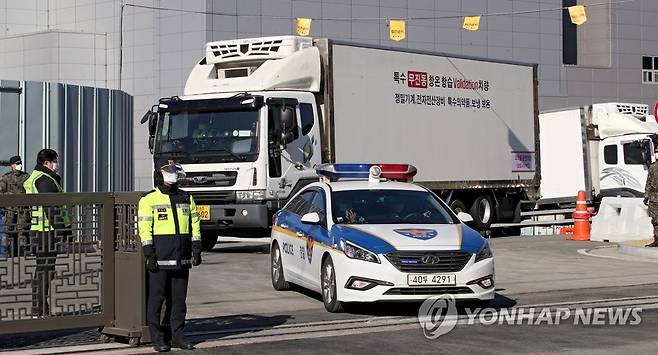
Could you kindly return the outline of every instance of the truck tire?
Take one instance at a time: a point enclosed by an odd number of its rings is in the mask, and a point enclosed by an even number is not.
[[[456,215],[457,214],[460,212],[466,212],[466,209],[467,211],[465,204],[460,200],[456,199],[452,201],[451,201],[449,205],[449,206],[453,211]]]
[[[219,235],[218,231],[214,231],[210,230],[212,231],[202,231],[201,234],[202,251],[212,251],[217,242]]]
[[[475,227],[482,231],[489,229],[494,219],[494,206],[493,199],[489,196],[482,195],[476,198],[470,209],[470,213],[473,218],[473,222]]]

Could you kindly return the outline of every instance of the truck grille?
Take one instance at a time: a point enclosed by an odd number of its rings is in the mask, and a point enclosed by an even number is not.
[[[453,294],[468,294],[473,292],[470,288],[466,287],[417,287],[415,288],[394,288],[390,289],[383,294],[386,295],[430,295]]]
[[[179,185],[182,187],[223,187],[234,186],[237,176],[237,171],[227,171],[225,172],[195,172],[187,173],[185,178],[179,179]]]
[[[191,192],[196,204],[199,205],[224,204],[235,203],[235,191],[213,191],[211,192]]]
[[[446,272],[457,272],[462,270],[473,254],[462,251],[395,251],[384,255],[396,268],[403,272],[429,273]]]

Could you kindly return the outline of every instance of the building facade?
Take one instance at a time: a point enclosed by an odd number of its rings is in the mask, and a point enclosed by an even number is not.
[[[0,80],[0,152],[2,161],[19,154],[23,160],[24,171],[31,172],[35,166],[37,154],[42,148],[51,148],[59,153],[59,173],[62,177],[65,191],[74,192],[132,191],[134,186],[132,156],[133,152],[132,97],[124,91],[50,82]],[[2,166],[0,173],[8,169]]]
[[[144,190],[151,186],[151,160],[147,145],[146,127],[139,125],[138,119],[158,98],[181,93],[189,71],[204,54],[204,44],[209,41],[250,37],[294,34],[296,17],[314,18],[310,35],[385,46],[418,49],[539,64],[539,106],[544,110],[601,102],[619,101],[654,104],[658,95],[658,0],[640,0],[628,2],[592,0],[234,0],[71,0],[8,0],[0,3],[0,77],[11,79],[55,81],[122,89],[134,96],[135,188]],[[388,40],[387,18],[426,18],[408,21],[406,39],[399,42]],[[570,23],[567,12],[559,8],[577,4],[587,4],[587,23],[577,27]],[[478,31],[462,30],[462,15],[490,14],[482,17]]]

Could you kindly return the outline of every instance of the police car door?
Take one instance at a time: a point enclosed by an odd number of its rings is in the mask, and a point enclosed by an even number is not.
[[[313,224],[306,224],[302,227],[306,240],[306,258],[301,267],[301,276],[315,288],[320,289],[320,273],[322,257],[323,253],[332,246],[328,230],[328,211],[326,194],[324,190],[320,188],[314,188],[315,193],[309,207],[309,213],[313,212],[318,213],[321,221],[319,225]]]
[[[277,221],[277,225],[286,231],[277,234],[281,251],[284,274],[296,280],[301,279],[301,266],[306,260],[305,251],[306,241],[303,230],[304,226],[301,222],[301,217],[309,210],[311,202],[315,194],[315,191],[304,191],[293,199],[279,215]]]

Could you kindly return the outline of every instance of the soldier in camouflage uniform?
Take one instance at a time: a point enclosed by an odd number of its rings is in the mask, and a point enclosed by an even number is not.
[[[654,235],[654,241],[645,247],[658,247],[658,162],[655,162],[650,165],[646,182],[644,203],[648,206],[648,213],[652,220]],[[658,155],[658,146],[656,146],[654,153]]]
[[[18,240],[19,232],[26,229],[28,222],[26,212],[16,208],[5,208],[3,211],[5,229],[4,227],[5,236],[12,247],[10,252],[16,257],[18,254]],[[12,169],[0,178],[0,194],[13,194],[26,193],[23,184],[29,176],[26,172],[22,171],[22,160],[20,156],[15,156],[10,158],[9,163]]]

